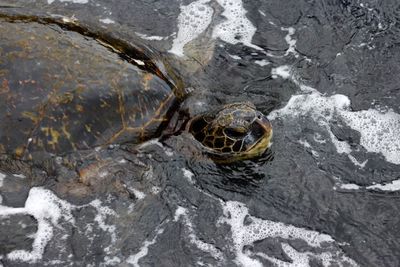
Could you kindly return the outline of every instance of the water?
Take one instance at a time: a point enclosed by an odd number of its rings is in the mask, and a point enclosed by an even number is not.
[[[163,54],[180,73],[197,95],[194,108],[207,110],[232,101],[251,101],[271,119],[274,129],[273,142],[270,153],[271,160],[251,160],[228,166],[215,165],[185,133],[162,140],[153,140],[135,149],[133,153],[116,147],[97,151],[97,157],[106,162],[83,181],[63,170],[48,178],[40,174],[32,178],[13,173],[0,173],[0,237],[0,259],[3,266],[49,265],[136,266],[399,266],[399,199],[400,163],[399,50],[396,45],[399,37],[397,21],[400,13],[400,5],[395,1],[380,3],[373,1],[244,1],[237,0],[213,1],[117,1],[55,1],[28,3],[16,1],[12,3],[101,25],[115,31],[136,36]],[[87,155],[87,164],[97,161]]]

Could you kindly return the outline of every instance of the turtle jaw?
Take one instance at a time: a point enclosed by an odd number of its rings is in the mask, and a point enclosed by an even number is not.
[[[270,122],[264,115],[260,113],[260,114],[254,123],[257,123],[257,126],[261,128],[263,132],[263,135],[251,146],[245,151],[242,152],[237,158],[237,159],[232,160],[235,161],[241,159],[241,160],[256,157],[261,155],[270,147],[273,134],[272,124]]]
[[[264,153],[268,147],[270,147],[273,134],[272,124],[270,122],[263,114],[256,119],[256,123],[263,129],[264,133],[262,137],[251,147],[244,153],[251,157],[255,157],[260,155]]]

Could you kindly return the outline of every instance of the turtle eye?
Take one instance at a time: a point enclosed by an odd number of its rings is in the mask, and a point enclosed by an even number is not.
[[[243,127],[240,127],[236,128],[228,128],[224,129],[224,133],[229,137],[234,138],[240,138],[247,134],[245,133],[247,132],[245,128]]]
[[[196,134],[202,131],[207,125],[207,120],[206,122],[205,118],[199,118],[192,121],[192,122],[190,126],[189,131],[194,134]]]

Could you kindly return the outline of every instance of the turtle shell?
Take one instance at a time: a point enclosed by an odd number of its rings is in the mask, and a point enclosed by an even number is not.
[[[130,47],[130,56],[123,53],[120,42],[117,48],[105,38],[97,37],[93,34],[83,34],[84,30],[76,25],[73,26],[82,32],[72,31],[59,23],[45,23],[38,21],[11,21],[2,17],[0,31],[0,153],[10,154],[20,158],[26,158],[34,152],[46,152],[54,154],[62,154],[70,151],[117,143],[131,142],[136,143],[141,142],[157,134],[164,122],[168,120],[181,92],[178,81],[171,80],[165,72],[166,67],[157,68],[161,63],[148,56],[148,51]]]

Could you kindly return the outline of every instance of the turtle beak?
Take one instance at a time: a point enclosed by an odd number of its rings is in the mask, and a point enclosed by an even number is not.
[[[266,116],[261,113],[259,113],[257,118],[256,121],[264,130],[264,137],[271,138],[272,136],[272,132],[273,132],[272,128],[272,124],[271,123]]]

